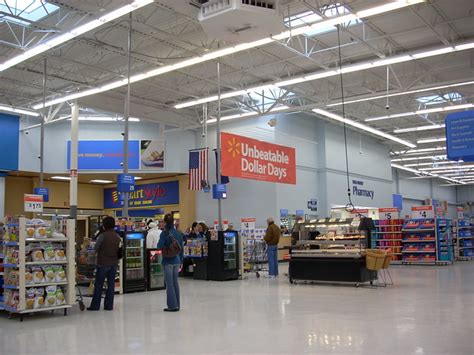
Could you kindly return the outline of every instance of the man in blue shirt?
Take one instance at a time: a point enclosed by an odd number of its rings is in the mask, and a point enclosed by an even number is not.
[[[158,248],[163,251],[162,264],[164,269],[167,297],[167,307],[163,311],[170,312],[176,312],[180,310],[180,297],[178,281],[178,275],[183,263],[183,234],[174,228],[174,217],[170,214],[166,214],[164,218],[165,228],[160,237]],[[179,246],[180,250],[176,250]]]

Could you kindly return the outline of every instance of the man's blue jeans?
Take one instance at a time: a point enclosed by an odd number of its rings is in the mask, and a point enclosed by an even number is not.
[[[269,268],[269,275],[272,276],[278,276],[278,246],[276,245],[267,245],[267,252]]]
[[[99,310],[100,308],[102,292],[105,279],[107,278],[107,289],[105,298],[104,303],[104,309],[108,310],[112,310],[114,301],[115,285],[115,278],[117,270],[117,265],[113,266],[97,266],[95,280],[93,296],[90,308],[94,310]]]
[[[163,265],[165,276],[166,289],[167,297],[167,309],[180,309],[180,294],[178,280],[178,276],[180,265],[178,264],[166,264],[168,265]]]

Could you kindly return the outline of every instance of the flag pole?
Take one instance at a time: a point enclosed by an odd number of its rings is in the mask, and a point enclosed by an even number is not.
[[[217,184],[221,184],[221,146],[220,131],[221,109],[221,93],[220,70],[220,63],[218,60],[217,65],[217,72],[218,94],[218,111],[216,128],[217,152],[216,170],[217,172]],[[219,197],[217,200],[218,204],[218,231],[223,231],[222,224],[222,201]]]

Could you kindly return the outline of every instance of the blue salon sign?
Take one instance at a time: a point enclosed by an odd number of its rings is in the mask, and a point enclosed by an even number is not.
[[[179,181],[169,181],[171,182],[155,183],[140,185],[135,185],[135,190],[129,193],[129,207],[154,207],[168,205],[179,204]],[[119,192],[116,188],[106,188],[104,191],[104,209],[110,209],[121,208],[123,205],[123,194]]]
[[[119,174],[117,177],[117,190],[120,192],[130,192],[134,191],[135,183],[135,178],[133,175],[127,174]]]
[[[82,140],[78,142],[78,170],[122,170],[124,161],[123,146],[123,140]],[[133,140],[129,142],[128,149],[129,147],[128,159],[129,169],[138,170],[140,162],[140,145],[138,140]],[[71,142],[67,141],[67,169],[70,169],[70,164]]]
[[[474,161],[474,110],[455,113],[453,113],[447,116],[445,121],[446,129],[446,138],[447,156],[449,160],[453,160]]]

